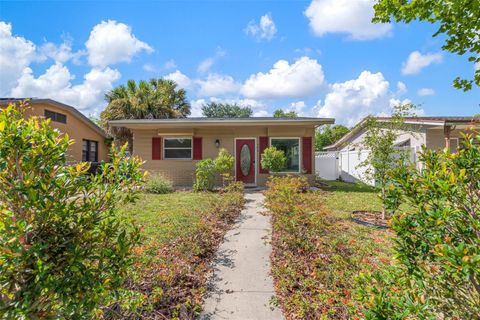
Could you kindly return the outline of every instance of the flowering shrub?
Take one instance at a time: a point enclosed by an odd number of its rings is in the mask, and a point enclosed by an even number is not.
[[[132,262],[132,247],[139,242],[139,230],[127,220],[121,218],[116,210],[118,206],[135,200],[139,183],[143,180],[139,168],[141,162],[137,157],[125,158],[125,147],[118,152],[112,149],[111,164],[105,163],[97,175],[88,175],[88,162],[70,166],[66,165],[66,152],[72,141],[49,125],[49,120],[39,120],[35,118],[24,119],[21,111],[25,106],[11,105],[0,111],[0,195],[0,311],[4,319],[74,319],[100,317],[103,311],[120,303],[129,304],[127,297],[132,297],[127,290],[122,289]]]
[[[463,148],[457,153],[452,154],[448,151],[440,153],[425,149],[420,157],[425,166],[421,171],[411,167],[399,167],[392,171],[392,185],[388,192],[388,202],[391,209],[397,211],[392,222],[392,228],[397,236],[394,249],[399,262],[398,266],[371,274],[365,274],[358,278],[362,287],[359,291],[359,298],[367,304],[369,319],[402,319],[415,317],[423,319],[440,317],[452,319],[467,319],[480,318],[480,146],[474,143],[474,139],[465,139]],[[476,139],[480,143],[480,135]]]

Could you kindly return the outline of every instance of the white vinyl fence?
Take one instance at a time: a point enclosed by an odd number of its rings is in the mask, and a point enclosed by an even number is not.
[[[316,153],[315,162],[316,174],[320,177],[326,180],[335,180],[340,179],[349,182],[354,182],[361,181],[368,184],[373,185],[374,181],[366,177],[365,173],[367,168],[359,165],[364,161],[365,161],[369,153],[369,150],[364,150],[356,151],[338,151],[318,152]],[[398,150],[405,150],[410,151],[410,160],[420,166],[417,154],[419,149],[407,147]]]

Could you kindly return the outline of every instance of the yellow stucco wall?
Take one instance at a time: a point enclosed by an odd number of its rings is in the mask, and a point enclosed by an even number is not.
[[[68,151],[69,161],[72,162],[78,162],[82,161],[82,140],[84,139],[96,141],[98,142],[98,161],[108,161],[108,148],[105,142],[105,137],[100,134],[88,125],[76,115],[69,111],[51,104],[41,103],[34,103],[29,106],[25,113],[25,116],[35,116],[44,117],[44,109],[64,114],[67,116],[66,124],[58,122],[52,121],[51,120],[50,125],[64,133],[67,133],[70,139],[74,140],[74,144],[71,145]]]
[[[235,138],[255,138],[256,142],[256,181],[258,186],[265,186],[269,174],[261,174],[258,172],[259,160],[259,137],[263,136],[274,137],[312,137],[312,174],[306,175],[311,183],[313,184],[315,174],[314,147],[314,127],[304,126],[287,127],[285,126],[250,126],[246,127],[239,126],[235,127],[219,127],[179,129],[159,129],[153,130],[133,129],[133,154],[139,156],[145,162],[143,168],[153,173],[159,173],[170,179],[175,186],[192,186],[194,179],[195,165],[198,160],[152,160],[152,137],[173,137],[172,134],[179,133],[191,133],[191,136],[202,137],[202,155],[203,159],[216,157],[219,150],[215,145],[215,140],[220,139],[220,148],[226,148],[233,156],[235,152],[234,147]],[[302,164],[302,150],[300,150],[300,164]]]

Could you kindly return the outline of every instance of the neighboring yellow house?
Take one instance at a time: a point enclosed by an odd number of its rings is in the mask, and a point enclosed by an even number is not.
[[[108,161],[108,155],[109,149],[106,143],[107,136],[105,132],[93,122],[75,108],[71,106],[49,99],[28,99],[29,108],[25,111],[25,116],[37,116],[51,119],[50,125],[64,133],[67,133],[70,139],[74,140],[74,144],[68,149],[69,162],[78,162],[82,161],[95,162]],[[16,99],[4,98],[0,100],[0,107],[4,107],[11,103],[19,103],[24,99]]]
[[[268,172],[260,166],[260,156],[264,149],[270,145],[274,146],[284,151],[287,157],[287,173],[306,175],[312,184],[315,176],[314,145],[315,128],[324,124],[333,124],[335,119],[317,118],[291,118],[254,117],[250,118],[198,118],[164,119],[120,120],[110,121],[108,126],[129,128],[133,134],[133,154],[145,160],[144,169],[162,174],[173,182],[174,186],[192,186],[194,181],[195,167],[198,160],[216,157],[220,148],[226,148],[235,158],[234,174],[237,181],[241,181],[250,186],[265,186],[268,176]]]

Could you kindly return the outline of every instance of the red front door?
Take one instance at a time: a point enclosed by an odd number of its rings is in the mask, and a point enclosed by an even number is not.
[[[236,139],[236,180],[244,182],[246,184],[255,184],[255,139]]]

